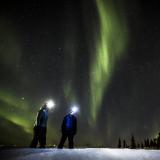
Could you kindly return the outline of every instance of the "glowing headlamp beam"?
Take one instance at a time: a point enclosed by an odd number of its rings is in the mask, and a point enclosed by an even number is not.
[[[71,110],[71,114],[75,114],[75,113],[79,112],[79,107],[75,106],[72,106]]]
[[[51,109],[52,109],[55,105],[54,101],[50,100],[49,99],[46,103],[48,108]]]

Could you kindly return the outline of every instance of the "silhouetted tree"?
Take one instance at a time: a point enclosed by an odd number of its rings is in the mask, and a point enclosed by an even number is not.
[[[137,148],[140,148],[140,144],[138,142],[137,144]]]
[[[126,148],[127,146],[126,142],[127,141],[123,140],[123,148]]]
[[[141,142],[141,147],[143,150],[144,147],[143,142]]]
[[[136,148],[135,139],[133,135],[132,134],[131,141],[131,149],[135,149]]]
[[[150,148],[149,138],[147,138],[147,146],[145,147]]]
[[[147,145],[147,141],[145,139],[144,141],[144,147],[146,148]]]
[[[153,148],[156,148],[157,146],[157,139],[155,137],[153,140]]]
[[[160,147],[160,132],[157,138],[157,147],[159,150]]]
[[[119,137],[118,144],[118,148],[121,148],[121,139]]]
[[[144,139],[145,148],[149,148],[150,144],[149,146],[149,141],[148,137],[145,141]]]
[[[153,148],[154,144],[153,146],[153,140],[151,138],[149,147],[152,148]]]

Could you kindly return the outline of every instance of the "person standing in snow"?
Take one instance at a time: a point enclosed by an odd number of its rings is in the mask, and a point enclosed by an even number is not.
[[[34,131],[33,141],[32,139],[30,146],[32,148],[36,148],[38,144],[39,141],[40,148],[45,148],[46,142],[46,138],[47,126],[48,114],[48,110],[46,102],[40,109],[37,114],[36,120],[33,131]]]
[[[62,149],[65,142],[68,137],[69,144],[69,148],[71,148],[69,149],[74,148],[74,144],[73,140],[75,135],[77,131],[77,119],[74,112],[72,111],[64,117],[61,128],[62,134],[62,136],[60,142],[58,146],[59,149]]]

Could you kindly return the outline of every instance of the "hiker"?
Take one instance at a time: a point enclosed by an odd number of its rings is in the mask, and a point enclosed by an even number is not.
[[[40,148],[45,148],[46,142],[46,136],[47,128],[48,114],[48,110],[52,108],[54,105],[55,104],[51,101],[49,101],[43,105],[38,112],[37,115],[33,131],[34,131],[33,141],[32,139],[30,146],[32,148],[36,148],[36,146],[38,145],[38,141],[39,143]]]
[[[62,134],[62,136],[60,142],[58,146],[58,148],[62,149],[65,142],[68,137],[69,144],[69,148],[71,148],[69,149],[74,148],[74,142],[73,140],[75,135],[77,131],[77,120],[76,113],[76,109],[73,109],[64,117],[61,128]]]

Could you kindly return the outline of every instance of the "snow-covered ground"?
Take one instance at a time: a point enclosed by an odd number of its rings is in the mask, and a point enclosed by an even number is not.
[[[160,151],[158,150],[146,150],[138,149],[140,150],[122,149],[116,149],[98,148],[88,148],[84,149],[15,149],[1,150],[0,153],[0,160],[160,160]]]

